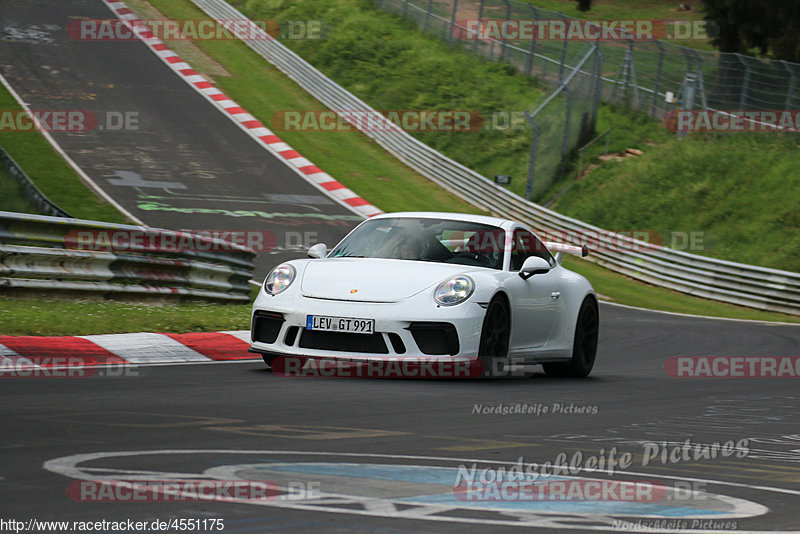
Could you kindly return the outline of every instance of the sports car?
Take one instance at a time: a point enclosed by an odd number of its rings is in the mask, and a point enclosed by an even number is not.
[[[483,376],[503,375],[511,364],[541,364],[548,375],[586,377],[592,370],[597,350],[599,319],[596,293],[586,278],[561,266],[564,253],[587,255],[586,247],[542,242],[528,227],[516,221],[477,215],[425,212],[382,214],[363,221],[330,251],[322,243],[310,247],[307,258],[281,263],[268,273],[252,308],[251,352],[260,353],[269,366],[281,355],[316,360],[407,362],[414,361],[467,362],[481,367]]]

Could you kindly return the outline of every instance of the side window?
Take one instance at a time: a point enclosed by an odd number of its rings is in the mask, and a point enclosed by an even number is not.
[[[518,229],[514,231],[513,247],[511,257],[511,263],[510,270],[515,271],[520,270],[526,258],[530,256],[539,256],[546,260],[552,265],[554,264],[554,259],[540,240],[530,232],[526,230]]]

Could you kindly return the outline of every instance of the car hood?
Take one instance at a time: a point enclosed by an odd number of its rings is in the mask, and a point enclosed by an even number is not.
[[[301,283],[302,296],[325,299],[365,302],[396,302],[414,295],[441,282],[451,276],[468,273],[472,269],[463,265],[455,265],[403,260],[363,258],[328,258],[309,261],[304,271]]]

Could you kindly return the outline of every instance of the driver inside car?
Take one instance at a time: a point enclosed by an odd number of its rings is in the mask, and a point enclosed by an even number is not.
[[[421,240],[405,231],[400,231],[396,229],[394,234],[380,247],[376,254],[376,257],[399,259],[416,260],[422,259],[423,249],[423,245]]]

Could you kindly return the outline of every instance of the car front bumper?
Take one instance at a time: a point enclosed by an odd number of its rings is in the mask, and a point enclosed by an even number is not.
[[[251,351],[278,356],[293,356],[356,361],[394,360],[427,362],[431,360],[458,361],[476,360],[485,308],[477,302],[467,301],[454,306],[437,306],[428,295],[418,295],[398,302],[384,303],[316,299],[304,296],[297,293],[272,296],[262,290],[254,303],[251,324]],[[312,331],[305,328],[308,315],[371,319],[375,320],[374,334],[362,334]]]

